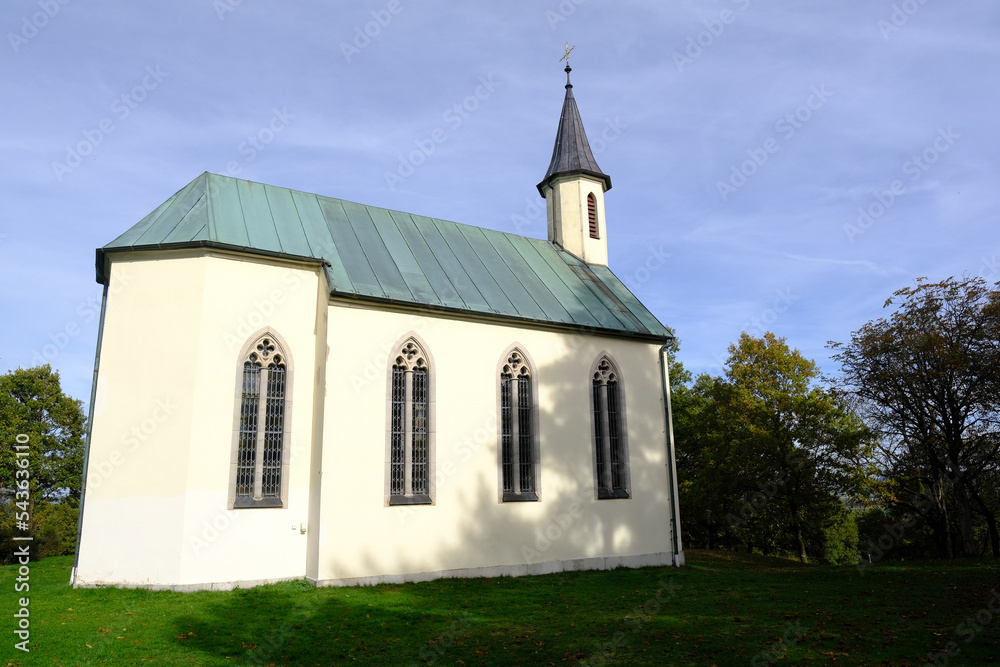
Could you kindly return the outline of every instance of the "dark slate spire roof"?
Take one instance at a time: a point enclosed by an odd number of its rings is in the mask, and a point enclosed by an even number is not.
[[[586,174],[604,181],[604,191],[611,189],[611,178],[602,172],[595,159],[591,150],[574,96],[569,76],[571,69],[568,63],[565,69],[567,75],[566,92],[551,161],[543,181],[536,186],[544,198],[544,187],[558,175],[573,174]]]

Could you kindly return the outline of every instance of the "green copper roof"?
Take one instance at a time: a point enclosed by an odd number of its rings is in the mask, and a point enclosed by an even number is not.
[[[563,325],[644,337],[667,338],[670,334],[608,268],[587,264],[543,239],[535,239],[222,176],[205,172],[115,240],[97,251],[97,282],[106,283],[108,254],[116,252],[193,247],[215,247],[250,253],[322,262],[334,296],[394,302],[553,325]]]

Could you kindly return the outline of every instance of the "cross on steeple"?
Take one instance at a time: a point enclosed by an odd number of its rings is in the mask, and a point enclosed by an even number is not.
[[[569,64],[569,58],[570,54],[575,47],[575,45],[570,47],[567,40],[565,46],[566,50],[564,56],[560,58],[560,62],[565,60],[568,68]]]

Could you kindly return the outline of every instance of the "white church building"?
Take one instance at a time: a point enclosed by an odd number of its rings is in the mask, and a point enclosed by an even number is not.
[[[670,333],[608,268],[607,240],[629,223],[605,219],[604,197],[612,181],[597,165],[584,132],[567,69],[566,94],[550,165],[538,188],[547,205],[548,239],[531,238],[208,173],[199,176],[122,235],[97,251],[97,280],[104,288],[74,585],[150,587],[180,590],[221,589],[302,578],[323,586],[683,564],[666,358]]]

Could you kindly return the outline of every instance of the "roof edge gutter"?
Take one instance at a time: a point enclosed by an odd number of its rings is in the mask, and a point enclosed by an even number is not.
[[[99,372],[109,286],[105,284],[103,290],[93,374],[91,393],[87,418],[87,430],[84,445],[80,495],[77,526],[76,543],[69,584],[74,586],[79,565],[86,494],[88,468],[97,396],[96,395]]]
[[[108,277],[106,268],[106,255],[110,253],[156,251],[169,251],[189,249],[211,249],[224,250],[239,253],[330,266],[326,259],[292,254],[279,251],[274,251],[235,245],[208,240],[191,241],[133,246],[104,247],[96,249],[96,281],[101,284],[108,285]]]
[[[661,379],[665,414],[666,456],[667,479],[671,504],[670,513],[671,551],[675,566],[683,566],[685,561],[680,530],[680,514],[678,502],[679,490],[676,474],[676,455],[672,419],[672,408],[667,355],[670,343],[665,343],[659,351],[661,370]]]
[[[617,329],[609,329],[520,317],[498,313],[493,314],[442,305],[420,304],[413,302],[361,295],[355,293],[331,290],[329,297],[336,302],[385,307],[389,306],[404,312],[418,312],[422,314],[449,316],[474,321],[497,323],[514,323],[550,331],[595,335],[601,335],[662,344],[668,344],[676,338],[672,335],[660,335],[649,333],[633,332]]]

